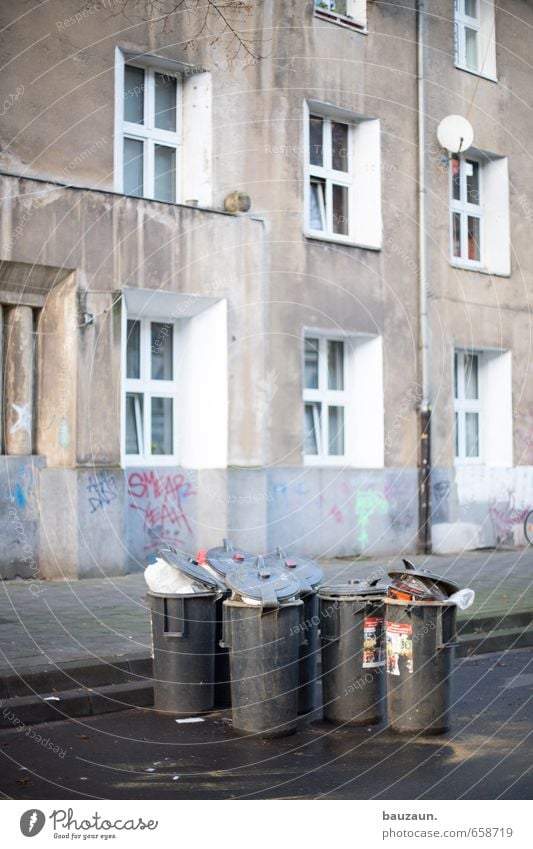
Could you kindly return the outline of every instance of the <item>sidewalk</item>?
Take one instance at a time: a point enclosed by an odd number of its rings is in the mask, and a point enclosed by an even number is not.
[[[35,699],[35,695],[94,687],[106,690],[120,684],[127,696],[126,702],[116,698],[116,690],[111,693],[111,704],[100,703],[100,711],[124,707],[146,702],[150,678],[151,660],[150,620],[143,574],[137,574],[118,578],[90,579],[74,582],[45,582],[5,581],[0,586],[0,700]],[[416,563],[454,579],[462,586],[468,586],[476,591],[476,602],[468,611],[459,611],[460,654],[482,653],[533,645],[533,547],[516,551],[487,550],[449,557],[435,556],[410,558]],[[338,559],[323,563],[326,581],[344,581],[356,577],[385,575],[389,567],[400,562],[398,558],[356,560]],[[49,702],[43,715],[47,718],[54,702]],[[79,710],[88,708],[86,700]]]

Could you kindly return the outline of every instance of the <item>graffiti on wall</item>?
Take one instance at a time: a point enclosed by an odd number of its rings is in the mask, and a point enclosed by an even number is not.
[[[152,470],[130,472],[128,479],[129,508],[142,513],[145,538],[144,551],[151,551],[158,548],[165,543],[177,546],[183,546],[193,532],[185,508],[185,502],[197,493],[192,483],[182,474],[162,473]]]
[[[383,493],[375,489],[370,489],[366,490],[357,490],[355,497],[355,513],[358,525],[359,533],[359,542],[362,551],[368,546],[369,540],[368,526],[372,517],[377,514],[384,514],[388,513],[388,502]]]
[[[514,491],[508,491],[508,496],[507,500],[494,502],[490,507],[489,513],[494,532],[496,544],[514,544],[514,526],[523,523],[530,508],[527,507],[523,508],[516,505],[516,497]]]
[[[20,464],[17,469],[17,473],[12,491],[11,501],[14,501],[17,507],[22,510],[34,505],[35,497],[35,485],[34,474],[32,466],[27,464]]]
[[[89,476],[87,485],[88,499],[91,514],[102,508],[111,504],[118,496],[115,477],[110,472],[98,472]]]

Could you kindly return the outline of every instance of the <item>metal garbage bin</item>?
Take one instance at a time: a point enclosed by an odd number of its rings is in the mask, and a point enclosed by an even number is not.
[[[323,579],[323,569],[314,561],[304,557],[287,555],[283,550],[277,549],[276,554],[265,559],[266,563],[280,564],[295,574],[300,582],[300,596],[304,604],[301,628],[302,632],[299,653],[298,714],[308,713],[314,709],[316,701],[317,664],[320,649],[318,640],[319,606],[317,592],[318,587]]]
[[[336,724],[359,725],[375,724],[382,720],[385,706],[384,643],[384,606],[386,587],[377,587],[378,580],[372,582],[352,581],[345,584],[325,585],[318,589],[322,654],[323,716],[326,721]]]
[[[456,643],[456,606],[446,600],[460,589],[455,582],[419,567],[404,559],[402,568],[389,570],[390,583],[386,605],[387,700],[390,729],[399,733],[414,733],[437,734],[446,732],[450,725],[450,708],[452,696],[452,676]]]
[[[182,715],[192,715],[212,710],[214,703],[216,608],[217,601],[221,596],[221,584],[205,570],[196,565],[188,558],[170,551],[160,551],[159,556],[189,578],[195,592],[167,594],[154,592],[147,593],[150,599],[153,652],[154,706],[156,710]]]
[[[215,692],[214,701],[215,707],[223,709],[231,707],[231,691],[230,672],[229,649],[222,644],[223,610],[223,601],[230,597],[231,591],[225,586],[224,593],[216,604],[216,634],[215,639],[216,643],[215,664]],[[255,559],[253,555],[239,548],[235,548],[229,540],[224,539],[222,547],[214,547],[204,552],[199,552],[197,556],[200,564],[206,563],[219,578],[221,582],[224,582],[226,575],[244,561]]]
[[[271,737],[285,736],[296,731],[298,703],[298,667],[301,613],[304,605],[299,599],[300,583],[294,575],[282,567],[271,564],[267,566],[260,557],[255,563],[245,563],[227,574],[226,581],[233,594],[232,599],[224,601],[223,640],[230,650],[231,690],[233,727],[237,733]]]

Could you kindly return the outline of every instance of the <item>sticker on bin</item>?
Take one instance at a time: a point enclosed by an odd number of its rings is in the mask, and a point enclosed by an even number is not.
[[[393,622],[386,622],[386,664],[388,673],[396,676],[400,676],[404,673],[413,673],[413,655],[412,626],[408,624]]]
[[[385,662],[383,654],[383,616],[365,617],[364,624],[363,663],[363,668],[370,668],[383,666]]]

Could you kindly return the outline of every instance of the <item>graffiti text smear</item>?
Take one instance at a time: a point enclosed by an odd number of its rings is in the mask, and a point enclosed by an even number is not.
[[[184,502],[196,493],[192,485],[182,474],[160,474],[153,470],[130,472],[128,479],[128,494],[130,498],[130,507],[142,513],[147,541],[144,547],[147,551],[158,547],[165,542],[177,545],[184,543],[184,537],[192,533],[190,523],[184,508]]]

